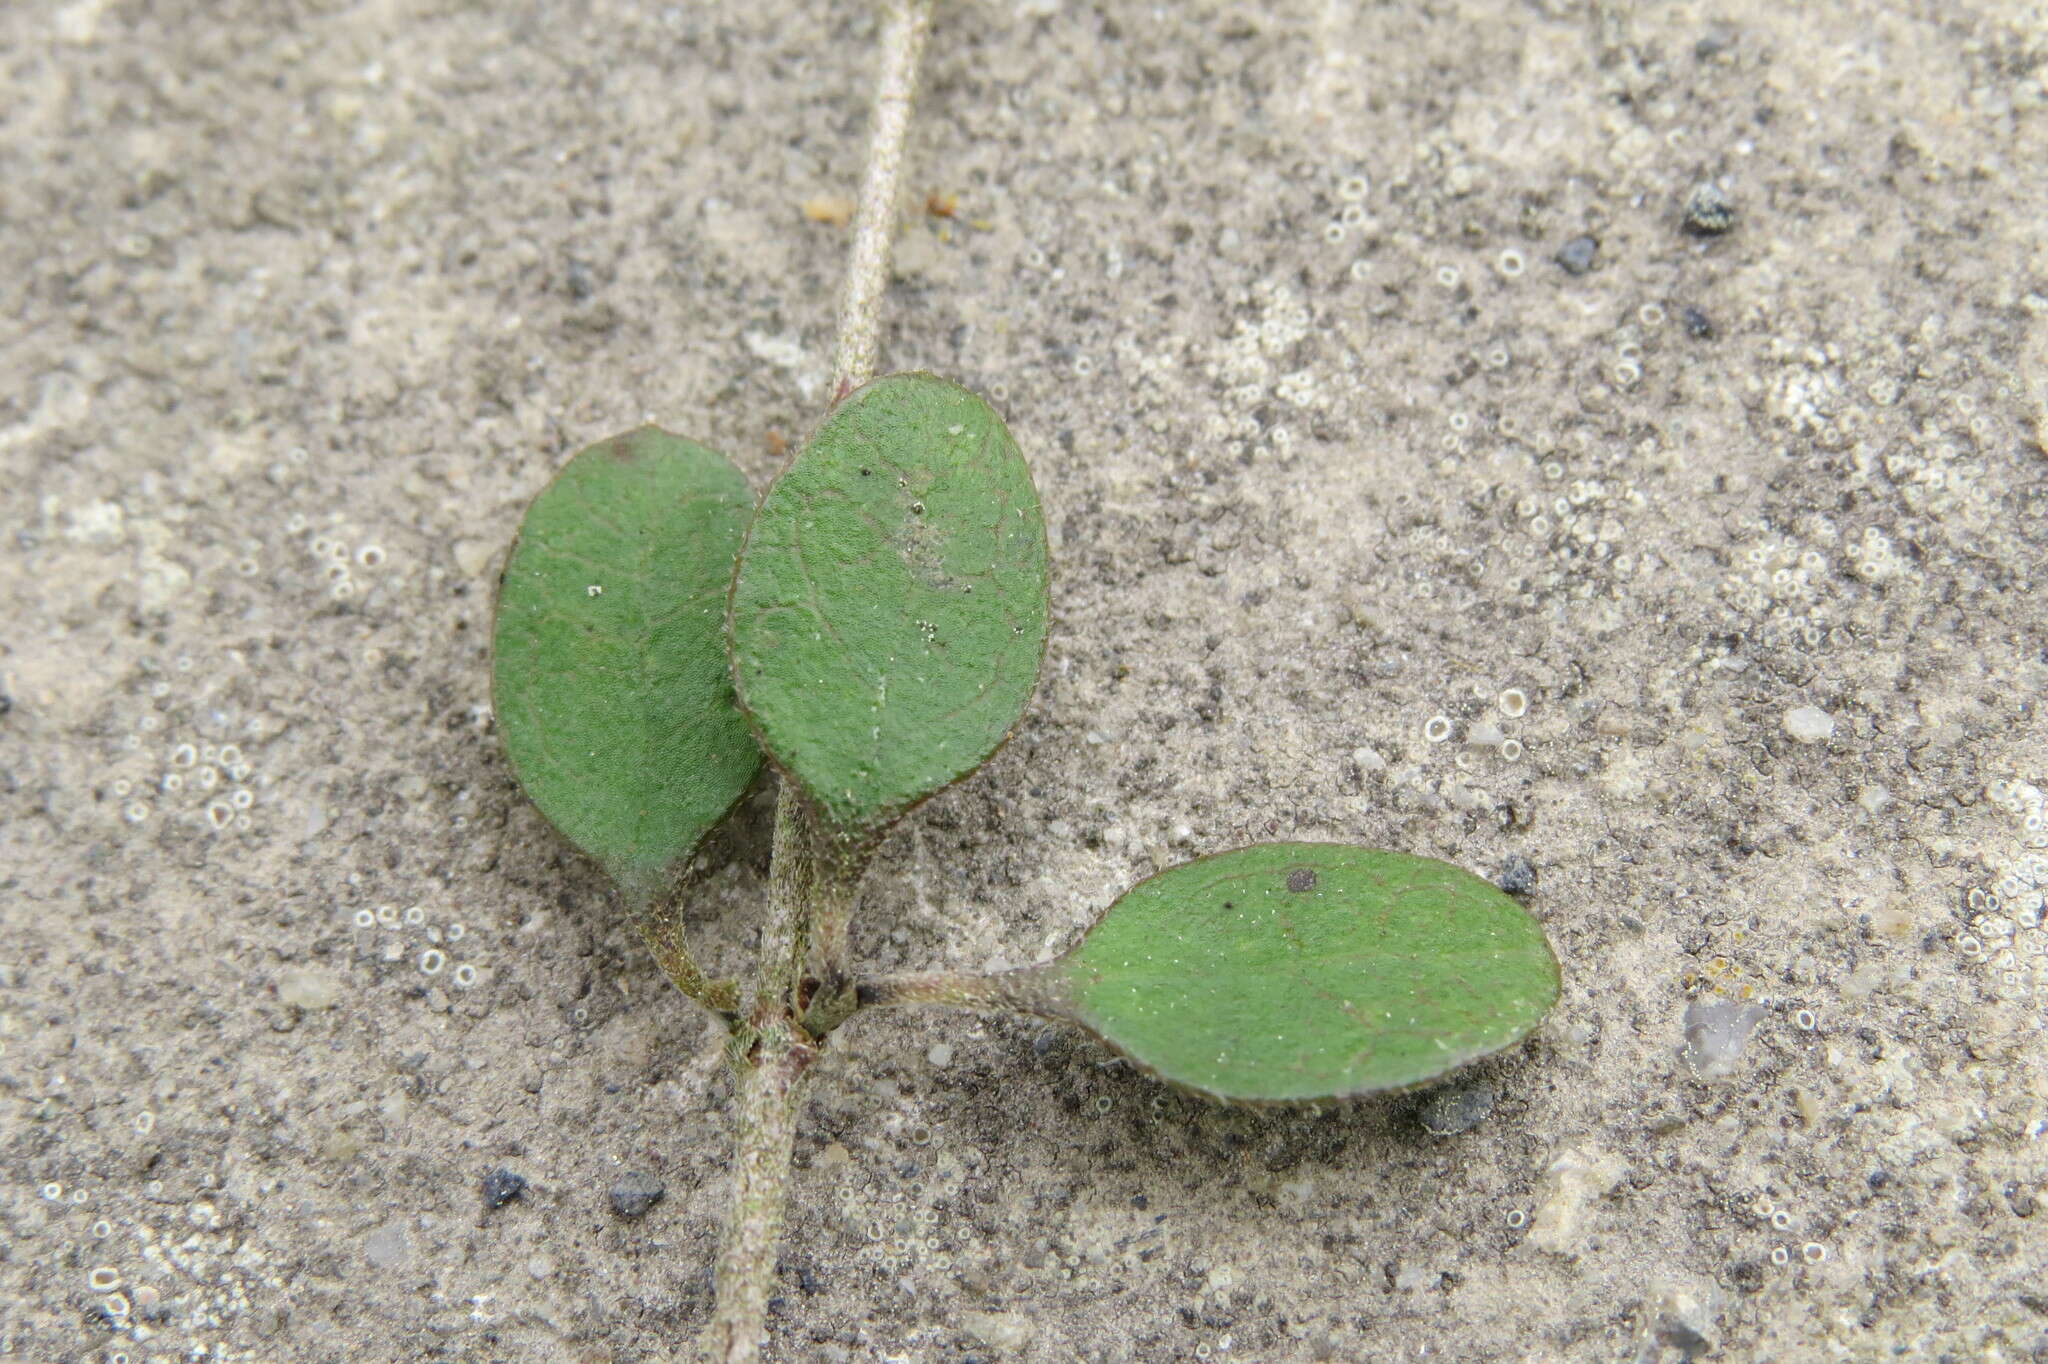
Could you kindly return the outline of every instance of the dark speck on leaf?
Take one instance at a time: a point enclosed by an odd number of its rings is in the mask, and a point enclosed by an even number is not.
[[[482,1181],[482,1194],[486,1208],[490,1210],[498,1209],[522,1196],[527,1186],[527,1181],[523,1176],[505,1169],[498,1169],[487,1174]]]
[[[1304,867],[1292,870],[1287,876],[1287,889],[1293,892],[1306,892],[1315,888],[1318,880],[1317,873],[1312,869]]]
[[[1536,880],[1536,870],[1530,860],[1519,854],[1509,856],[1502,865],[1496,883],[1503,892],[1512,895],[1524,895],[1534,887]]]

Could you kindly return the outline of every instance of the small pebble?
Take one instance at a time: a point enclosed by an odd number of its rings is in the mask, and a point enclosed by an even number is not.
[[[397,1269],[409,1259],[410,1249],[403,1226],[394,1223],[385,1225],[372,1232],[365,1240],[365,1257],[373,1267],[385,1270]]]
[[[1572,275],[1582,275],[1590,271],[1596,263],[1599,244],[1596,238],[1589,235],[1583,235],[1567,241],[1555,256],[1556,262]]]
[[[1658,1307],[1657,1336],[1660,1341],[1676,1349],[1686,1361],[1712,1350],[1714,1345],[1714,1314],[1710,1306],[1688,1291],[1673,1290],[1665,1294]]]
[[[1702,1081],[1722,1080],[1732,1074],[1753,1032],[1767,1015],[1761,1006],[1724,999],[1700,999],[1687,1006],[1683,1021],[1685,1043],[1682,1054]]]
[[[1801,744],[1819,744],[1831,739],[1837,726],[1834,718],[1826,712],[1815,707],[1805,706],[1788,711],[1783,718],[1783,725],[1788,734]]]
[[[1717,28],[1711,30],[1704,36],[1696,41],[1693,51],[1696,59],[1702,61],[1708,61],[1724,54],[1734,45],[1735,37],[1731,30]]]
[[[1681,317],[1685,330],[1691,338],[1704,340],[1713,339],[1716,334],[1716,328],[1711,318],[1700,308],[1688,305],[1682,309]]]
[[[1703,181],[1693,187],[1689,193],[1684,207],[1683,226],[1688,233],[1701,236],[1716,236],[1728,232],[1735,224],[1735,210],[1732,200],[1719,186],[1709,181]]]
[[[1445,1136],[1460,1134],[1474,1127],[1490,1114],[1497,1101],[1497,1093],[1491,1086],[1481,1083],[1450,1085],[1427,1096],[1416,1115],[1423,1127],[1434,1135]]]
[[[571,256],[567,262],[565,282],[570,296],[577,301],[583,301],[596,292],[596,283],[588,262]]]
[[[958,1319],[961,1327],[984,1345],[1004,1351],[1018,1351],[1029,1345],[1035,1335],[1036,1325],[1032,1317],[1023,1312],[1009,1311],[1001,1312],[967,1311],[961,1313]]]
[[[487,1209],[495,1210],[522,1196],[528,1184],[524,1177],[505,1169],[498,1169],[487,1174],[482,1181],[482,1195]]]
[[[1536,870],[1530,860],[1519,854],[1512,854],[1504,861],[1495,881],[1501,890],[1510,895],[1524,895],[1532,889],[1536,881]]]
[[[632,1220],[642,1217],[665,1196],[665,1184],[651,1172],[633,1171],[622,1175],[611,1185],[609,1197],[613,1211],[621,1218]]]
[[[332,973],[308,967],[289,969],[279,977],[276,988],[280,1001],[287,1005],[309,1010],[328,1009],[338,1002],[344,987],[342,980]]]

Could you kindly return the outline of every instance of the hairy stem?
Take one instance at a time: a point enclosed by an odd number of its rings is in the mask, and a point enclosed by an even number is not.
[[[768,919],[762,933],[758,973],[747,1019],[736,1027],[731,1049],[739,1100],[732,1210],[717,1269],[717,1303],[708,1340],[708,1357],[718,1364],[754,1364],[759,1361],[785,1208],[801,1082],[817,1052],[814,1036],[799,1021],[803,966],[814,931],[824,950],[823,977],[832,994],[820,1026],[836,1022],[838,1007],[852,1008],[853,991],[847,983],[846,920],[857,870],[828,855],[803,797],[787,782],[778,796]],[[890,0],[882,34],[882,57],[869,152],[841,304],[833,402],[874,376],[879,342],[879,307],[889,276],[902,163],[922,54],[929,32],[934,0]]]
[[[856,987],[857,1004],[862,1007],[932,1005],[1042,1013],[1055,1003],[1054,991],[1038,968],[1029,968],[992,974],[961,974],[941,972],[903,974],[860,979]]]
[[[740,1006],[736,983],[729,979],[712,979],[705,976],[688,949],[680,911],[681,897],[677,895],[634,906],[633,918],[645,942],[665,975],[685,995],[729,1021]]]
[[[756,1027],[792,1009],[809,947],[821,872],[813,817],[794,783],[785,779],[778,790],[772,843],[768,915],[761,932],[757,977],[751,1008]]]
[[[771,1023],[759,1036],[750,1065],[739,1073],[732,1212],[716,1273],[718,1300],[709,1335],[707,1358],[717,1364],[754,1364],[760,1353],[782,1229],[802,1078],[817,1053],[786,1018]]]
[[[854,223],[854,236],[840,306],[839,334],[834,366],[834,401],[874,377],[879,343],[879,306],[889,278],[904,149],[918,84],[921,59],[931,25],[933,0],[896,0],[889,5],[882,36],[882,66],[877,86],[867,166]]]

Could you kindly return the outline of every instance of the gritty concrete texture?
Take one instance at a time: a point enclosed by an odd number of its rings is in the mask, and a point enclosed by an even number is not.
[[[1054,1026],[971,1014],[861,1017],[835,1039],[806,1109],[775,1330],[781,1361],[2032,1359],[2048,1351],[2048,1098],[2043,566],[2048,566],[2048,19],[2020,3],[960,3],[943,5],[914,143],[916,192],[958,195],[956,216],[908,215],[882,349],[989,393],[1033,460],[1053,528],[1056,618],[1045,678],[1016,743],[897,832],[866,885],[857,950],[880,968],[1022,963],[1067,944],[1119,888],[1165,862],[1263,837],[1357,839],[1493,870],[1521,854],[1566,970],[1565,999],[1532,1043],[1477,1074],[1499,1100],[1470,1131],[1433,1137],[1409,1097],[1324,1112],[1230,1111],[1165,1091]],[[874,25],[857,4],[71,3],[0,10],[0,453],[7,552],[0,559],[0,1358],[42,1361],[653,1361],[679,1358],[707,1316],[730,1103],[713,1030],[662,983],[602,888],[514,790],[492,734],[486,652],[493,573],[523,505],[573,448],[651,418],[732,451],[758,486],[821,413],[845,229],[802,210],[858,183]],[[737,970],[763,889],[765,803],[721,841],[692,913],[706,956]],[[1735,1055],[1688,1061],[1687,1011],[1720,1000],[1759,1011]],[[628,1172],[657,1177],[668,1195],[631,1222],[609,1207]],[[1685,204],[1701,183],[1723,196],[1727,231],[1687,232]],[[486,1215],[479,1181],[503,1168],[529,1183]],[[1554,259],[1577,237],[1599,242],[1582,275]]]

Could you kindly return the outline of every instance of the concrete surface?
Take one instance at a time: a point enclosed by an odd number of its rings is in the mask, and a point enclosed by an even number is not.
[[[941,16],[911,182],[959,207],[908,221],[883,354],[992,394],[1032,458],[1053,525],[1058,620],[1044,682],[1019,743],[897,833],[868,884],[858,947],[881,967],[1024,962],[1066,943],[1119,888],[1164,861],[1265,836],[1360,839],[1492,870],[1519,853],[1567,970],[1566,1000],[1528,1048],[1479,1075],[1500,1097],[1469,1131],[1433,1136],[1410,1097],[1322,1113],[1230,1112],[1164,1092],[1064,1031],[992,1017],[874,1017],[849,1026],[812,1091],[777,1318],[779,1360],[2022,1360],[2048,1354],[2048,1107],[2043,565],[2048,565],[2048,17],[2020,3],[961,3]],[[708,1312],[706,1270],[725,1193],[727,1091],[709,1028],[665,988],[603,894],[511,787],[485,704],[490,584],[523,503],[574,447],[651,418],[730,449],[759,484],[820,412],[844,233],[800,210],[857,184],[874,27],[858,4],[71,3],[0,11],[0,453],[7,545],[0,562],[0,1357],[39,1361],[648,1361],[680,1358]],[[724,845],[696,912],[708,956],[739,965],[765,858],[760,802]],[[502,1168],[529,1184],[486,1214],[480,1184]],[[1584,274],[1553,259],[1578,236],[1598,239]]]

